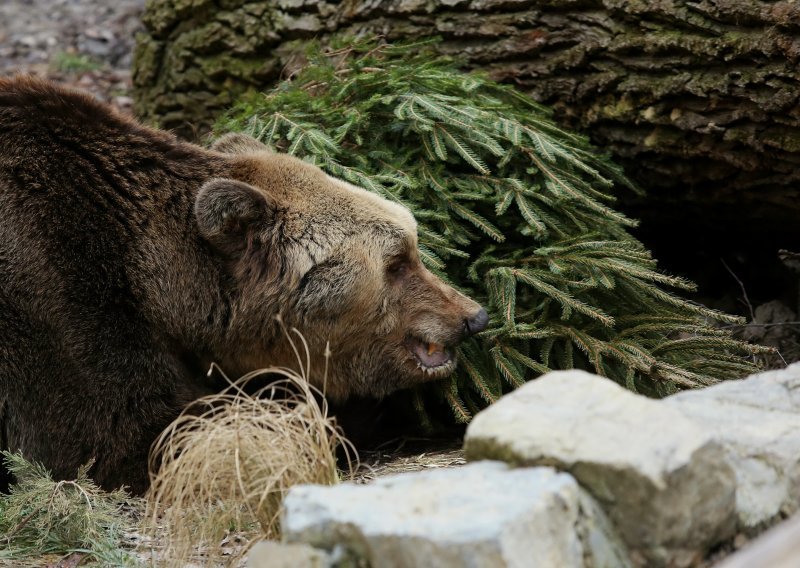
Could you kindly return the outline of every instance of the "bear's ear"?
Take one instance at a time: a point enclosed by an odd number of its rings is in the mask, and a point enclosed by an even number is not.
[[[265,229],[270,226],[274,210],[273,205],[265,193],[246,183],[231,179],[217,178],[204,183],[195,199],[194,212],[201,236],[220,249],[229,254],[240,252],[255,241],[254,237],[264,233]]]
[[[248,135],[240,133],[228,133],[215,141],[211,146],[211,150],[222,153],[235,155],[238,154],[249,154],[257,152],[271,152],[271,150],[263,143]]]

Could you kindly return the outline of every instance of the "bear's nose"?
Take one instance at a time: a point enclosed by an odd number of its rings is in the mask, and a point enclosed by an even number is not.
[[[465,325],[468,336],[473,335],[483,330],[487,327],[489,319],[487,311],[482,307],[475,316],[465,320]]]

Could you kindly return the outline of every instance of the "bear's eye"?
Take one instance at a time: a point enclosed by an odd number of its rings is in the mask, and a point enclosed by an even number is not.
[[[409,270],[410,266],[408,258],[404,257],[398,257],[391,260],[387,265],[386,272],[389,277],[395,279],[403,277]]]

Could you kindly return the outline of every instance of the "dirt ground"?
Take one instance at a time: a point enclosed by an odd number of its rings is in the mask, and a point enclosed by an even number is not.
[[[141,28],[140,16],[146,0],[1,0],[0,5],[0,77],[21,73],[38,75],[81,88],[127,112],[131,112],[131,64],[136,32]]]

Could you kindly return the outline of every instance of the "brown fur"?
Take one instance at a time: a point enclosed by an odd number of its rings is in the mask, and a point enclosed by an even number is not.
[[[268,153],[260,143],[240,135],[227,136],[209,151],[137,124],[83,94],[30,78],[0,79],[0,338],[0,445],[44,463],[58,477],[74,476],[78,466],[95,457],[94,478],[106,488],[126,484],[139,493],[146,488],[147,449],[158,434],[190,401],[217,388],[204,374],[214,361],[232,376],[269,365],[294,366],[295,358],[275,317],[300,330],[310,343],[315,375],[321,378],[325,346],[329,342],[333,355],[325,389],[332,398],[342,400],[352,395],[379,396],[451,372],[452,364],[425,370],[409,349],[410,338],[452,346],[486,324],[484,310],[428,272],[418,260],[415,222],[406,209],[328,176],[317,168],[289,156]]]

